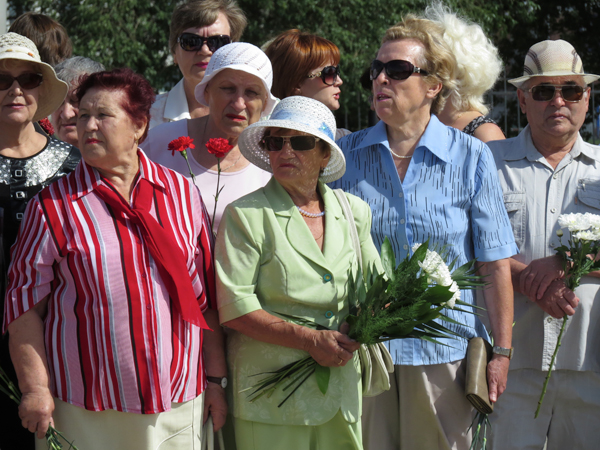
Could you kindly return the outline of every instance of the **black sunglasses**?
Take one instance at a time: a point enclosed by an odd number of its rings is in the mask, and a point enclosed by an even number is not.
[[[312,78],[321,77],[323,83],[329,86],[333,86],[340,75],[340,70],[339,65],[335,66],[327,66],[317,73],[308,75],[307,78]]]
[[[404,80],[410,77],[414,73],[419,73],[423,75],[428,75],[428,72],[414,65],[408,61],[402,60],[392,60],[385,63],[378,60],[373,60],[371,64],[370,73],[370,79],[375,80],[384,69],[387,76],[392,79],[397,80]]]
[[[193,51],[200,51],[205,42],[210,52],[214,53],[218,49],[232,42],[229,35],[217,35],[205,37],[192,33],[182,33],[177,39],[178,42],[183,50],[192,52]]]
[[[266,151],[278,151],[282,150],[286,142],[288,141],[293,151],[306,151],[314,149],[316,146],[316,142],[320,140],[318,137],[298,135],[296,136],[265,136],[262,141],[263,147]]]
[[[535,101],[550,101],[554,99],[557,91],[561,92],[561,95],[564,100],[568,102],[577,102],[582,99],[585,88],[578,85],[553,85],[541,84],[543,85],[538,85],[526,90],[527,92],[531,91],[532,97]]]
[[[29,90],[38,87],[42,83],[43,79],[42,74],[38,73],[24,73],[16,77],[6,74],[0,74],[0,90],[6,90],[10,88],[13,84],[16,79],[21,88]]]

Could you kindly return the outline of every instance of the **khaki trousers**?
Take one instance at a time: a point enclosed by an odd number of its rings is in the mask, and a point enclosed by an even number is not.
[[[362,419],[364,443],[365,450],[467,450],[471,442],[471,433],[467,431],[471,424],[474,416],[474,411],[471,405],[465,398],[464,383],[466,364],[461,361],[453,363],[423,366],[402,366],[396,365],[394,375],[390,374],[391,389],[376,397],[363,398],[363,412]]]
[[[590,450],[600,448],[600,374],[588,371],[578,371],[560,370],[554,371],[550,379],[540,413],[536,420],[534,416],[547,372],[533,369],[519,369],[509,371],[507,388],[496,404],[493,413],[489,417],[492,424],[492,432],[488,442],[488,449],[497,450],[541,450],[547,441],[547,450]]]
[[[126,413],[113,410],[90,411],[54,398],[55,410],[53,414],[56,429],[81,450],[200,450],[203,412],[203,394],[195,399],[184,403],[173,403],[171,411],[155,414],[146,414]],[[46,439],[36,439],[36,450],[46,450]]]

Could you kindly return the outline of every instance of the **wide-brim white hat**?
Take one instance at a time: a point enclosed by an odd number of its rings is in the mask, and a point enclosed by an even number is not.
[[[207,85],[213,77],[223,70],[227,69],[243,71],[257,77],[263,84],[268,94],[267,104],[261,115],[266,116],[273,111],[278,99],[271,94],[273,75],[272,66],[268,56],[259,48],[249,43],[235,42],[226,45],[218,49],[211,57],[206,70],[203,79],[195,88],[195,96],[197,101],[206,106],[209,106],[204,94]]]
[[[600,75],[590,74],[584,73],[582,61],[574,48],[569,42],[562,40],[546,40],[535,44],[530,48],[525,58],[523,76],[508,81],[519,89],[524,82],[534,77],[582,76],[585,84],[589,84],[599,79]]]
[[[0,36],[0,60],[11,59],[25,61],[35,64],[43,77],[42,83],[39,87],[38,104],[37,110],[32,121],[37,121],[48,116],[59,108],[67,95],[68,87],[66,83],[58,79],[54,70],[49,64],[42,62],[37,48],[33,42],[28,38],[13,32],[9,32]]]
[[[262,148],[261,142],[267,128],[282,128],[300,131],[312,135],[321,139],[327,143],[331,149],[331,154],[328,164],[318,179],[326,183],[337,180],[345,173],[346,167],[345,158],[341,150],[335,143],[336,125],[335,118],[330,110],[323,103],[307,97],[299,96],[292,96],[281,100],[274,109],[269,119],[257,122],[247,127],[239,136],[238,145],[241,152],[251,163],[268,172],[272,172],[268,152]]]

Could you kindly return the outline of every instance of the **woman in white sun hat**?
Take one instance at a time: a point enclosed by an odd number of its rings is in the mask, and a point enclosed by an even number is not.
[[[72,171],[80,159],[79,150],[71,145],[37,132],[34,124],[49,115],[60,106],[67,92],[67,84],[58,80],[52,67],[41,61],[38,50],[31,40],[18,34],[10,32],[0,36],[0,210],[2,215],[0,263],[0,280],[2,285],[8,268],[11,246],[15,242],[22,217],[28,202],[36,193],[56,179]],[[8,397],[1,395],[0,406],[4,414],[0,435],[0,448],[33,448],[33,435],[21,427],[16,405]],[[8,339],[3,339],[0,345],[0,366],[6,370],[12,379],[16,379],[8,351]],[[5,311],[3,299],[1,311]],[[3,285],[0,289],[4,293]]]
[[[220,322],[231,330],[228,346],[228,360],[232,382],[234,426],[238,450],[279,449],[283,450],[331,448],[338,450],[362,449],[360,426],[361,406],[360,362],[356,354],[359,344],[338,330],[349,311],[347,285],[350,272],[356,277],[359,266],[355,245],[361,249],[363,267],[380,267],[379,256],[370,236],[371,214],[368,204],[351,195],[333,192],[325,183],[338,179],[345,172],[345,159],[334,139],[336,128],[334,116],[324,103],[306,97],[295,96],[282,99],[269,119],[250,126],[240,135],[239,144],[242,154],[253,164],[274,174],[266,186],[232,203],[226,208],[217,237],[216,259],[218,303]],[[251,403],[243,391],[258,382],[252,375],[276,370],[309,354],[321,365],[332,368],[327,393],[322,394],[313,375],[280,407],[277,407],[288,394],[277,390],[272,396],[263,396]],[[300,316],[327,328],[315,329],[285,321],[278,314]],[[355,226],[357,231],[355,244],[351,234]]]
[[[217,227],[224,208],[230,202],[265,185],[270,178],[270,174],[249,163],[238,148],[238,137],[245,128],[261,119],[261,115],[269,115],[277,100],[269,93],[272,85],[272,70],[270,61],[258,47],[248,43],[231,43],[220,48],[212,55],[202,81],[195,87],[195,95],[199,102],[209,107],[210,115],[198,118],[182,120],[163,124],[151,129],[142,147],[151,160],[190,177],[190,170],[181,155],[173,154],[168,149],[169,142],[181,136],[188,136],[193,139],[195,148],[187,151],[190,165],[208,211],[213,213],[218,177],[217,157],[208,152],[205,144],[212,138],[225,138],[233,147],[230,152],[220,160],[221,171],[219,185],[223,187],[216,209],[215,228]]]

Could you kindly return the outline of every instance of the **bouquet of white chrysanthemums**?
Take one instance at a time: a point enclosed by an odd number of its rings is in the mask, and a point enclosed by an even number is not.
[[[409,255],[396,266],[395,257],[390,243],[386,237],[381,250],[381,259],[385,274],[376,274],[371,267],[364,278],[360,272],[356,280],[350,272],[348,291],[350,314],[345,318],[349,325],[348,336],[362,344],[373,345],[394,339],[407,338],[417,338],[433,342],[440,338],[455,338],[460,336],[434,320],[439,319],[443,322],[458,323],[443,312],[445,308],[473,313],[473,305],[460,301],[460,289],[476,289],[485,285],[480,276],[476,275],[475,259],[454,270],[456,259],[448,266],[440,254],[429,249],[429,242],[413,245],[413,256]],[[255,401],[264,395],[270,396],[280,388],[285,396],[279,405],[283,405],[296,390],[314,374],[319,388],[324,395],[328,391],[330,368],[321,366],[309,355],[302,359],[274,371],[261,374],[268,376],[244,391],[250,391],[249,400]],[[308,327],[325,328],[306,319],[280,314],[288,320]]]
[[[588,213],[583,214],[566,214],[559,216],[558,223],[561,228],[556,232],[562,244],[563,229],[568,229],[571,236],[567,245],[561,245],[556,251],[563,261],[563,268],[566,275],[565,280],[566,287],[574,291],[580,284],[581,278],[589,273],[600,269],[600,262],[598,258],[600,251],[600,216]],[[556,347],[551,360],[547,376],[544,383],[535,416],[537,418],[543,401],[554,364],[566,325],[569,316],[564,315],[563,322],[557,341]]]

